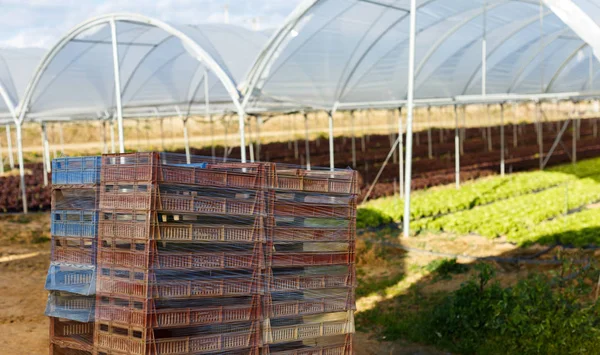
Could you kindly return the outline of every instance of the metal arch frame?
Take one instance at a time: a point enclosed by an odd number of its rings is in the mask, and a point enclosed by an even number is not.
[[[8,108],[12,117],[16,124],[17,117],[16,110],[16,109],[3,84],[1,82],[0,84],[0,95]]]
[[[535,15],[529,20],[524,21],[521,26],[518,27],[508,35],[504,37],[501,41],[490,50],[489,49],[486,55],[486,62],[488,62],[492,55],[504,44],[525,28],[538,21],[539,19],[539,15]],[[477,73],[481,70],[482,65],[480,62],[476,67],[466,84],[462,92],[464,96],[476,77]],[[551,10],[544,15],[546,16],[552,13]]]
[[[556,71],[549,82],[544,91],[547,94],[554,84],[556,80],[572,59],[576,56],[579,51],[591,45],[587,44],[589,43],[583,42],[580,46],[575,49],[561,64]]]
[[[512,92],[518,84],[520,79],[527,68],[541,53],[545,51],[547,47],[562,36],[562,35],[571,29],[567,27],[554,34],[548,41],[544,41],[542,46],[537,48],[524,62],[523,64],[516,73],[510,86],[507,91],[508,93]],[[542,40],[542,36],[541,36],[534,40],[537,42]]]
[[[36,89],[43,74],[57,54],[73,39],[80,34],[89,29],[100,24],[121,21],[138,23],[153,26],[161,29],[173,36],[177,37],[191,49],[198,60],[204,63],[217,77],[223,84],[230,96],[239,113],[244,113],[243,108],[240,102],[241,95],[237,89],[233,80],[216,62],[211,56],[207,53],[190,37],[165,22],[146,16],[135,14],[121,13],[98,16],[88,20],[78,25],[61,38],[49,51],[42,60],[36,69],[32,79],[28,85],[23,98],[18,108],[19,113],[18,118],[19,123],[23,122],[30,104],[34,90]]]
[[[248,72],[245,85],[244,96],[242,103],[242,108],[246,107],[257,85],[267,66],[271,64],[272,59],[274,55],[293,28],[304,16],[309,11],[322,0],[303,0],[286,19],[283,26],[279,30],[274,33],[258,56],[249,72]]]

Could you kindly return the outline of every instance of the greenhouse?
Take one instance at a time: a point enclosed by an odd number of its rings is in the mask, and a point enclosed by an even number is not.
[[[85,120],[102,121],[117,128],[118,151],[125,151],[123,119],[134,118],[178,117],[182,122],[187,156],[190,148],[186,123],[191,115],[211,121],[226,114],[235,115],[239,126],[240,147],[247,147],[245,124],[247,117],[274,114],[324,112],[329,116],[330,167],[334,167],[333,129],[335,112],[375,109],[402,109],[408,119],[398,115],[399,132],[406,130],[406,143],[399,136],[389,154],[397,147],[406,154],[405,168],[401,168],[399,182],[405,184],[404,193],[410,197],[413,107],[454,106],[456,124],[455,151],[460,150],[459,107],[490,104],[501,105],[523,102],[533,103],[588,100],[598,97],[600,45],[600,6],[590,0],[501,0],[453,1],[417,0],[308,0],[301,3],[278,29],[271,33],[250,30],[227,24],[180,25],[136,14],[109,14],[85,21],[68,32],[46,53],[40,50],[1,50],[0,55],[1,122],[16,130],[21,186],[25,186],[21,135],[22,123],[35,122],[43,126],[47,122]],[[45,169],[50,170],[47,138],[43,132]],[[457,185],[459,181],[460,154],[456,154]],[[247,149],[241,149],[241,161],[247,161]],[[410,199],[406,198],[406,216],[410,216]]]

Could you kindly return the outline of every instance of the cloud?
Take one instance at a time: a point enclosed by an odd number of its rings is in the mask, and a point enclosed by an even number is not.
[[[209,23],[222,23],[224,19],[224,6],[229,4],[229,15],[230,23],[250,28],[258,20],[261,29],[279,26],[301,0],[158,0],[154,1],[140,0],[102,0],[29,0],[25,2],[21,0],[0,0],[0,24],[0,47],[38,47],[47,48],[51,46],[71,28],[91,17],[109,13],[120,12],[140,13],[169,22],[190,24]]]

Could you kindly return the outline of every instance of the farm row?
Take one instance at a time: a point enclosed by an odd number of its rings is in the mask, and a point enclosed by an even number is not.
[[[454,161],[454,129],[433,129],[415,133],[413,156],[413,189],[419,189],[451,183],[455,180]],[[464,181],[495,174],[499,171],[500,157],[500,127],[477,127],[462,130],[461,180]],[[537,144],[537,134],[534,124],[505,125],[506,171],[511,172],[531,170],[539,167],[539,148]],[[356,167],[362,178],[362,190],[363,196],[373,181],[387,155],[396,135],[370,135],[354,138]],[[307,158],[305,140],[299,139],[294,141],[271,143],[262,145],[254,144],[256,158],[261,160],[304,165]],[[28,189],[28,202],[31,210],[43,210],[49,208],[49,198],[48,189],[43,187],[43,176],[41,164],[29,164],[26,182]],[[577,141],[577,159],[594,157],[600,155],[600,143],[597,138],[596,119],[581,120],[580,137]],[[12,176],[0,177],[0,211],[6,212],[19,211],[21,207],[18,177]],[[399,167],[397,154],[385,167],[379,180],[370,197],[374,198],[392,195],[397,187]],[[329,145],[325,136],[309,142],[309,153],[311,166],[329,166]],[[337,137],[334,141],[336,167],[341,168],[352,167],[352,137]],[[554,165],[570,161],[570,152],[572,145],[572,124],[564,135],[548,164]],[[543,125],[543,140],[544,152],[548,151],[563,122],[547,122]],[[219,146],[215,148],[215,155],[239,158],[239,147],[225,147]],[[192,154],[208,156],[212,154],[211,146],[200,149],[192,148]],[[429,155],[428,140],[431,136],[431,159]]]
[[[415,193],[412,202],[412,230],[418,233],[425,231],[437,233],[442,231],[460,235],[475,234],[491,238],[506,236],[509,241],[524,244],[539,242],[569,244],[578,246],[597,245],[600,240],[600,210],[589,205],[600,201],[600,157],[572,164],[553,167],[546,171],[526,172],[503,177],[495,176],[467,183],[458,191],[452,185]],[[358,223],[364,226],[374,226],[387,221],[402,222],[402,200],[388,197],[371,201],[364,205]]]

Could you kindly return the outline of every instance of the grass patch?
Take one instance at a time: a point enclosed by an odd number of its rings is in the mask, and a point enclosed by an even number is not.
[[[434,260],[427,264],[424,268],[427,271],[435,275],[435,279],[442,279],[447,280],[451,279],[453,274],[461,274],[467,272],[470,268],[466,265],[458,263],[456,258],[444,258]]]

